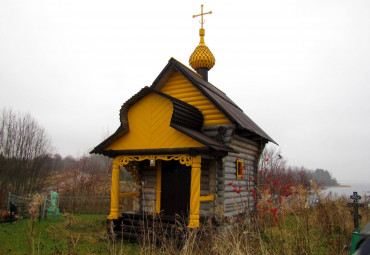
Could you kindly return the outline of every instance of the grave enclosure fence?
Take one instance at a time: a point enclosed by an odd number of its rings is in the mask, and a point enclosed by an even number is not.
[[[110,196],[58,196],[57,206],[61,214],[67,213],[76,214],[95,214],[108,215],[110,208]],[[4,212],[10,212],[10,205],[12,201],[16,205],[17,209],[17,214],[18,218],[23,219],[28,218],[28,206],[32,200],[31,197],[25,197],[19,196],[9,193],[6,200],[1,203],[0,205],[0,221],[7,222],[9,221]],[[51,217],[55,219],[55,215],[48,215],[47,210],[51,206],[51,201],[49,196],[45,196],[45,200],[44,204],[40,208],[40,218],[43,219],[49,218]],[[120,204],[122,210],[132,210],[134,202],[134,198],[120,198]],[[1,216],[4,213],[4,217]]]
[[[18,219],[28,218],[28,206],[31,201],[31,198],[26,197],[18,196],[9,192],[7,196],[7,199],[2,199],[2,203],[0,205],[0,223],[6,222],[10,222],[15,220],[14,217],[10,217],[11,209],[11,203],[13,202],[16,206],[16,214]]]

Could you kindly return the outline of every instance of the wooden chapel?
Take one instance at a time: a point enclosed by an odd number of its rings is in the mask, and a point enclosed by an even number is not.
[[[118,224],[129,213],[119,212],[119,197],[137,196],[137,210],[130,215],[149,213],[165,217],[182,216],[189,228],[196,228],[200,226],[200,219],[219,216],[234,219],[240,214],[249,212],[254,206],[254,199],[250,190],[254,189],[257,182],[257,170],[259,158],[267,142],[276,142],[256,124],[224,93],[208,81],[208,72],[215,64],[215,58],[204,42],[205,31],[203,26],[203,5],[201,16],[200,42],[190,57],[189,63],[195,72],[172,57],[150,87],[145,87],[123,104],[120,110],[120,125],[116,132],[93,149],[92,153],[102,154],[113,158],[110,214],[107,218]],[[121,167],[125,168],[134,178],[137,183],[141,185],[141,189],[133,193],[120,193],[119,180]],[[235,186],[241,191],[236,193]]]

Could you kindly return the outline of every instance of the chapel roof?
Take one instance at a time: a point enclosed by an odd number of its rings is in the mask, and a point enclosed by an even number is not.
[[[241,130],[246,131],[261,138],[274,143],[278,144],[265,132],[251,119],[244,113],[242,109],[233,102],[226,94],[210,83],[202,78],[201,76],[181,63],[175,59],[171,58],[168,63],[159,75],[152,84],[151,88],[155,89],[160,90],[163,85],[169,78],[173,72],[178,71],[188,79],[196,88],[200,90],[203,95],[207,98]]]

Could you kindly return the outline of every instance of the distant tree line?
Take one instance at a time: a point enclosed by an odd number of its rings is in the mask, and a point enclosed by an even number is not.
[[[272,147],[266,147],[260,158],[258,175],[257,179],[259,187],[264,187],[269,186],[272,193],[279,196],[286,193],[287,187],[296,186],[296,187],[301,186],[306,189],[310,189],[313,183],[319,186],[334,186],[339,184],[336,179],[332,177],[329,171],[321,169],[311,170],[304,167],[292,167],[287,165],[287,162],[278,150]]]
[[[30,114],[17,113],[10,109],[5,108],[0,110],[0,202],[4,200],[8,192],[19,195],[26,196],[38,192],[42,192],[52,186],[57,186],[54,177],[65,171],[77,173],[82,173],[84,183],[86,183],[87,176],[96,176],[107,175],[111,166],[111,162],[109,158],[99,155],[92,155],[76,158],[69,156],[63,158],[58,154],[52,154],[53,150],[50,139],[45,131]]]
[[[27,195],[53,188],[57,189],[63,186],[64,192],[70,194],[89,194],[102,192],[107,193],[107,184],[109,187],[109,176],[112,163],[110,158],[100,155],[92,155],[75,158],[71,156],[63,157],[58,154],[53,154],[53,148],[45,130],[28,114],[15,113],[12,109],[2,109],[0,115],[0,203],[2,194],[10,192],[20,195]],[[259,171],[257,178],[260,184],[279,183],[274,186],[281,189],[289,185],[301,185],[309,189],[312,181],[320,185],[339,185],[327,170],[320,169],[310,170],[303,167],[299,168],[287,166],[286,161],[277,150],[267,146],[260,158]],[[126,171],[122,170],[121,179],[128,181],[133,180]],[[104,191],[96,188],[98,184],[104,183]]]
[[[18,114],[10,109],[3,109],[0,114],[0,188],[7,191],[16,192],[22,194],[30,194],[41,189],[44,185],[49,172],[46,164],[51,150],[50,140],[45,131],[30,114]]]
[[[310,170],[309,172],[312,178],[316,183],[326,186],[332,186],[339,185],[339,184],[336,179],[337,178],[332,177],[328,170],[318,169],[314,170],[316,171]]]

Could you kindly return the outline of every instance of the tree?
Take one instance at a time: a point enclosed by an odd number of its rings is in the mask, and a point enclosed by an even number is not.
[[[0,188],[18,194],[27,195],[40,190],[44,187],[46,178],[50,172],[47,168],[48,162],[50,158],[51,144],[46,132],[30,114],[25,114],[15,113],[13,110],[4,108],[0,113]]]
[[[334,186],[339,184],[335,178],[332,178],[331,173],[330,175],[329,171],[321,169],[316,169],[312,174],[314,179],[316,183],[326,186]]]
[[[278,151],[275,147],[267,146],[260,157],[258,177],[258,185],[260,190],[268,189],[274,195],[278,196],[278,197],[292,193],[290,188],[294,186],[296,187],[300,185],[305,188],[309,190],[311,184],[310,183],[311,175],[310,171],[304,168],[296,168],[288,167],[286,161],[279,150]]]

